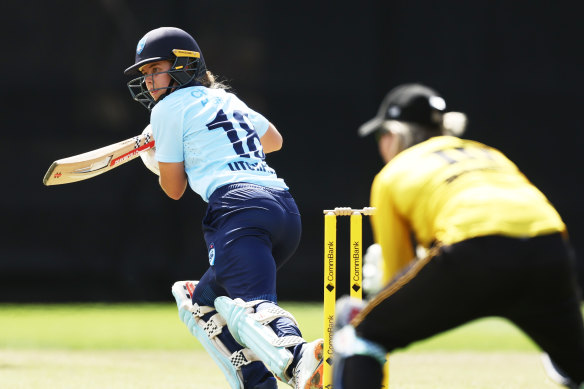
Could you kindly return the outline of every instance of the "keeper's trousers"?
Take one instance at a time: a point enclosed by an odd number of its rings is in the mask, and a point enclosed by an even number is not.
[[[382,345],[389,352],[479,318],[494,316],[507,318],[524,332],[543,350],[548,354],[555,364],[576,382],[584,382],[584,327],[580,305],[581,297],[576,281],[575,260],[568,242],[558,233],[526,239],[492,236],[474,238],[448,246],[439,247],[427,257],[416,262],[381,291],[353,321],[358,335]]]

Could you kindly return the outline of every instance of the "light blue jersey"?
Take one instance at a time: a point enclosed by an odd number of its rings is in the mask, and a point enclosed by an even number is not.
[[[177,90],[166,97],[152,109],[151,124],[156,146],[156,159],[160,162],[184,162],[190,187],[207,202],[214,190],[228,184],[245,182],[280,189],[288,189],[284,181],[276,176],[276,172],[266,164],[260,139],[266,132],[269,126],[268,120],[260,114],[252,110],[236,96],[221,89],[211,89],[201,86],[196,86]]]

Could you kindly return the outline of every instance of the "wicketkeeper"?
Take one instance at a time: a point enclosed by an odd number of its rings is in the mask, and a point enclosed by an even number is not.
[[[544,351],[543,360],[550,377],[569,388],[584,388],[584,329],[574,263],[565,224],[550,202],[519,170],[515,164],[494,148],[455,136],[461,134],[467,119],[462,113],[447,112],[445,101],[436,91],[420,84],[405,84],[394,89],[384,98],[376,117],[362,125],[358,131],[361,136],[372,134],[376,137],[380,154],[386,164],[374,179],[371,190],[371,205],[377,209],[371,220],[375,241],[380,244],[387,283],[352,320],[335,334],[335,389],[380,389],[382,368],[386,353],[482,317],[499,316],[508,319],[527,334]],[[424,257],[416,258],[414,247],[419,244],[428,251]]]

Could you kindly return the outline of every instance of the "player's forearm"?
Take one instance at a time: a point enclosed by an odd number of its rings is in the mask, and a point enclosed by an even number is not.
[[[185,191],[188,183],[187,176],[185,171],[183,162],[177,163],[167,163],[159,162],[160,174],[159,183],[164,192],[171,198],[177,200],[181,198]]]
[[[163,190],[167,196],[175,200],[176,200],[180,199],[186,190],[187,186],[187,181],[186,181],[182,184],[174,184],[170,185],[164,182],[162,178],[163,177],[160,177],[159,182],[160,185]]]

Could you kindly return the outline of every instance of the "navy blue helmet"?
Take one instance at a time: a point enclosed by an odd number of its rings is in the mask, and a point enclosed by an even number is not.
[[[130,81],[128,85],[132,97],[150,110],[159,101],[174,90],[188,86],[197,85],[196,80],[207,72],[202,53],[195,39],[188,33],[178,28],[172,27],[161,27],[150,31],[143,36],[138,43],[135,56],[135,63],[124,71],[125,75],[138,76]],[[146,64],[166,60],[171,62],[172,66],[167,72],[171,78],[170,85],[159,88],[167,90],[156,102],[146,88],[144,75],[140,71]]]

